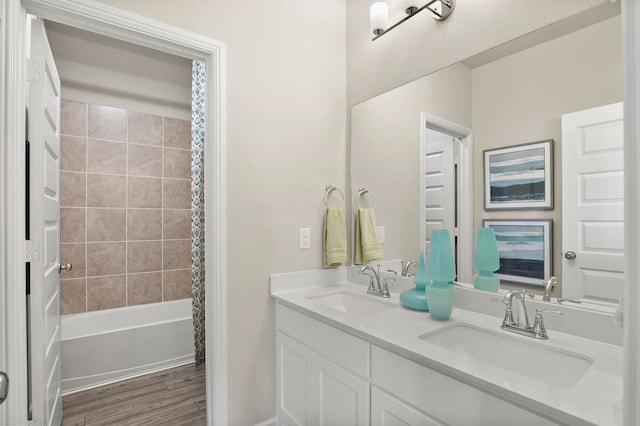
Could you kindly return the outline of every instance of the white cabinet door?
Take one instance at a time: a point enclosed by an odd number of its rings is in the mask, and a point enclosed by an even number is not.
[[[278,393],[277,397],[278,413],[281,425],[312,425],[313,413],[313,403],[312,366],[313,352],[307,347],[299,343],[282,332],[277,332],[277,385]]]
[[[343,425],[360,425],[364,426],[369,424],[369,383],[362,379],[319,356],[315,356],[313,362],[314,392],[314,424],[318,426]]]
[[[372,386],[371,393],[371,426],[443,426],[443,424],[435,420],[424,413],[421,412],[404,402],[390,395],[374,386]]]

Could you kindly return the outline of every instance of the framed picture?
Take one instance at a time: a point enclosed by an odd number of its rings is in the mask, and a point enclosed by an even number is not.
[[[546,140],[496,149],[484,150],[484,205],[486,210],[511,209],[553,209],[553,140]]]
[[[543,281],[551,276],[553,271],[552,264],[552,220],[483,220],[483,226],[493,228],[496,238],[500,262],[500,268],[495,273],[500,279],[509,282],[537,286],[543,286]]]

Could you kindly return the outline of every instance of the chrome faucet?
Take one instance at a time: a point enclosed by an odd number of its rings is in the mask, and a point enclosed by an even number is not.
[[[542,300],[545,301],[550,301],[551,299],[550,295],[552,290],[555,286],[559,284],[559,283],[556,277],[552,276],[548,279],[549,280],[544,281],[544,292]]]
[[[412,265],[417,266],[417,264],[415,260],[410,260],[406,262],[403,262],[402,271],[401,275],[406,277],[410,276],[408,274],[408,271],[411,266]]]
[[[534,295],[524,290],[517,291],[513,289],[505,295],[503,302],[506,306],[506,311],[501,328],[505,330],[525,335],[539,339],[548,339],[548,335],[543,321],[542,312],[547,311],[562,315],[562,311],[536,309],[536,314],[533,326],[530,326],[527,313],[525,299],[526,295],[532,298]],[[517,312],[516,313],[517,321],[514,320],[513,311],[514,298]]]
[[[377,267],[377,271],[368,265],[362,266],[358,274],[369,276],[369,285],[367,293],[370,294],[386,298],[390,297],[387,280],[385,279],[383,284],[381,285],[379,269],[380,269],[380,265],[378,263]]]

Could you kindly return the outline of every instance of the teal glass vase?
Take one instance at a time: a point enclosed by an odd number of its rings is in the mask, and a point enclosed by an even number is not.
[[[474,268],[479,272],[474,278],[474,288],[480,290],[492,292],[498,292],[500,284],[500,279],[493,274],[500,268],[498,249],[494,231],[492,227],[483,227],[478,231],[474,253]]]
[[[427,264],[427,277],[428,283],[425,291],[428,302],[429,300],[430,313],[433,318],[440,320],[445,320],[449,319],[453,309],[455,298],[455,290],[453,286],[453,281],[455,277],[455,269],[452,246],[449,234],[447,230],[433,230],[431,237],[431,252]]]
[[[400,295],[400,300],[403,305],[411,309],[425,311],[429,311],[429,307],[425,291],[427,283],[427,278],[424,251],[420,250],[417,269],[414,279],[415,287],[404,291]]]

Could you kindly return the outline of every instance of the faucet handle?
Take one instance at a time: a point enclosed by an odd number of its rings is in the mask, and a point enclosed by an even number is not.
[[[391,277],[387,278],[384,278],[383,282],[382,297],[386,298],[390,297],[390,295],[388,287],[388,282],[390,281],[395,282],[397,278]]]
[[[534,337],[540,339],[548,339],[548,335],[543,321],[542,312],[549,312],[560,315],[563,315],[563,312],[561,311],[549,309],[544,309],[536,308],[536,314],[534,324],[532,329],[535,335]]]

